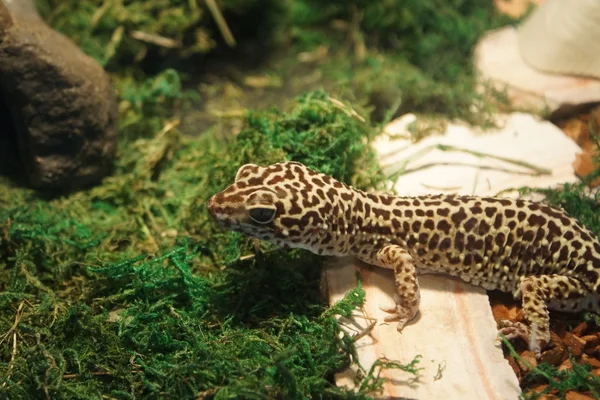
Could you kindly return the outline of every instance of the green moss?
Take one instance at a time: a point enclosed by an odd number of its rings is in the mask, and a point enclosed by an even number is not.
[[[351,25],[349,29],[355,29],[359,39],[354,40],[363,40],[368,48],[378,47],[399,55],[426,75],[437,81],[451,83],[463,77],[464,73],[472,71],[471,58],[472,47],[485,31],[516,22],[511,18],[498,14],[493,3],[474,0],[430,0],[426,1],[414,0],[399,2],[391,0],[346,2],[342,0],[330,1],[325,5],[321,2],[313,0],[299,0],[294,16],[296,25],[310,27],[326,24],[333,19],[340,19],[347,22]],[[313,12],[317,8],[321,12]],[[298,32],[299,37],[304,32]]]
[[[356,394],[333,385],[333,373],[354,363],[352,339],[341,331],[335,315],[346,315],[362,303],[364,294],[359,286],[331,309],[319,296],[321,258],[304,251],[276,250],[263,244],[263,252],[254,253],[252,239],[216,228],[203,207],[208,197],[231,182],[238,166],[246,162],[266,163],[288,159],[298,160],[364,188],[383,182],[367,143],[376,131],[371,125],[354,116],[347,105],[331,101],[325,92],[312,92],[298,98],[287,113],[277,109],[251,113],[238,137],[222,143],[210,132],[194,138],[183,138],[175,128],[158,130],[161,120],[168,127],[167,115],[174,119],[187,97],[178,95],[172,72],[143,84],[130,98],[121,91],[123,121],[120,148],[114,174],[97,187],[55,199],[43,199],[5,179],[0,182],[0,332],[4,345],[0,350],[0,397],[19,398],[95,399],[104,396],[112,398],[302,398],[317,396],[324,398],[361,398],[380,385],[379,369],[405,367],[385,362],[363,375],[361,392]],[[416,373],[415,364],[405,368]]]
[[[331,1],[326,4],[311,0],[297,0],[292,15],[295,29],[291,32],[300,47],[308,51],[319,45],[327,46],[334,55],[324,66],[327,77],[340,83],[346,97],[374,108],[374,120],[385,121],[387,117],[400,115],[408,112],[453,119],[460,119],[478,126],[493,126],[493,113],[509,106],[505,96],[491,88],[477,89],[472,59],[473,47],[485,32],[517,21],[497,13],[492,2],[465,0],[360,1],[356,2]],[[338,29],[331,29],[331,19],[337,20]]]
[[[223,42],[224,28],[218,26],[216,15],[206,3],[186,0],[117,1],[103,0],[36,0],[38,8],[46,20],[56,29],[73,39],[82,50],[94,58],[102,65],[112,69],[140,62],[149,58],[151,64],[158,64],[169,58],[187,59],[191,56],[206,54],[218,47],[227,47]],[[243,44],[249,40],[258,42],[267,47],[279,40],[281,26],[286,10],[279,1],[239,0],[223,0],[214,3],[235,39]]]

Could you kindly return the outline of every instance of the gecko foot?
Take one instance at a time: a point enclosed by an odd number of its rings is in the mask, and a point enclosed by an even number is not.
[[[401,331],[407,323],[409,321],[413,318],[417,311],[413,312],[401,304],[401,300],[399,296],[395,294],[394,299],[396,305],[392,306],[383,307],[385,306],[379,306],[380,309],[385,312],[391,314],[383,318],[385,322],[397,321],[397,330]]]
[[[527,343],[530,350],[534,352],[535,356],[539,359],[541,356],[541,348],[545,346],[546,344],[537,339],[531,328],[525,324],[520,322],[515,322],[507,320],[501,320],[500,325],[499,334],[503,334],[509,341],[518,338],[523,340]]]

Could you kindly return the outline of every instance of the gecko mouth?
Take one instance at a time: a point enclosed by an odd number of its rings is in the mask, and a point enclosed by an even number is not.
[[[214,200],[216,196],[213,196],[207,201],[206,206],[208,212],[215,221],[221,225],[228,227],[236,222],[229,214],[226,209],[222,207]]]

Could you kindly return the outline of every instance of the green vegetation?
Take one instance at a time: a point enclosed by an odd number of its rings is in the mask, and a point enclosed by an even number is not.
[[[207,198],[230,182],[238,166],[250,160],[265,163],[292,158],[327,171],[336,177],[364,188],[382,182],[366,141],[376,132],[368,124],[355,117],[347,106],[330,100],[325,92],[311,92],[299,98],[287,114],[277,109],[249,114],[244,128],[234,140],[219,143],[210,132],[194,139],[181,136],[169,123],[153,137],[138,138],[140,126],[149,130],[158,105],[167,114],[188,101],[170,71],[140,86],[135,99],[141,103],[120,109],[138,116],[122,119],[123,137],[115,174],[93,189],[46,201],[4,179],[0,199],[0,269],[0,329],[1,333],[0,398],[121,398],[303,398],[314,395],[326,398],[361,398],[380,384],[379,369],[405,367],[389,362],[363,374],[361,393],[355,394],[334,386],[331,375],[354,362],[352,339],[342,334],[335,315],[349,315],[364,299],[360,285],[341,303],[329,309],[318,294],[321,258],[301,251],[254,252],[251,239],[217,229],[203,208]],[[405,368],[417,372],[413,363]]]
[[[587,393],[597,400],[600,396],[600,378],[591,373],[591,366],[577,363],[575,359],[571,358],[572,368],[559,370],[559,368],[543,363],[536,367],[534,367],[518,355],[509,341],[505,337],[501,337],[502,341],[513,358],[527,367],[530,371],[524,376],[521,386],[525,388],[529,388],[539,384],[544,384],[548,385],[540,392],[529,392],[524,395],[524,399],[531,400],[540,398],[546,394],[551,394],[564,399],[568,391],[573,391]]]
[[[275,0],[224,0],[220,1],[164,0],[137,1],[131,0],[115,1],[107,0],[35,0],[39,11],[54,28],[72,38],[84,51],[110,70],[119,70],[131,64],[138,64],[145,61],[149,64],[168,58],[187,59],[195,55],[203,55],[222,47],[234,46],[236,41],[231,42],[230,35],[239,40],[243,46],[249,39],[269,48],[277,40],[286,11],[282,2]]]

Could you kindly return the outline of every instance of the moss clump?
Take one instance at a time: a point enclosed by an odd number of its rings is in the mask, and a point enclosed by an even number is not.
[[[472,48],[483,32],[516,22],[512,19],[498,13],[493,3],[474,0],[430,0],[426,1],[410,0],[401,2],[391,1],[360,1],[349,2],[342,0],[329,1],[326,5],[316,0],[298,0],[297,12],[294,16],[299,26],[323,26],[333,19],[345,21],[354,36],[352,40],[363,42],[367,48],[381,48],[400,55],[423,73],[437,81],[451,83],[464,77],[465,73],[472,71],[471,58]],[[304,35],[301,30],[298,35]],[[315,13],[316,8],[321,12]]]
[[[312,92],[298,98],[289,112],[274,110],[249,114],[241,134],[225,143],[215,140],[215,132],[184,139],[168,121],[156,136],[123,135],[115,173],[95,188],[58,198],[45,200],[5,179],[0,182],[0,332],[4,345],[0,350],[0,398],[96,399],[102,396],[121,399],[146,398],[304,398],[314,396],[326,398],[363,398],[380,383],[375,371],[363,372],[363,390],[357,394],[335,387],[331,375],[354,362],[352,340],[341,332],[335,315],[347,315],[364,300],[360,285],[341,303],[330,309],[319,295],[320,258],[303,251],[254,252],[251,239],[216,228],[203,207],[208,197],[232,181],[236,168],[243,162],[264,163],[294,158],[361,187],[375,185],[384,179],[370,163],[373,156],[367,144],[375,130],[355,116],[347,105],[331,100],[325,92]],[[153,108],[157,92],[141,90],[138,107],[122,107],[120,111],[139,113]],[[166,112],[175,112],[176,96],[163,97]],[[124,132],[144,122],[134,118],[137,122],[122,126]],[[384,362],[376,368],[404,367]],[[159,82],[149,82],[142,87],[162,87]],[[167,95],[176,86],[164,86]],[[416,373],[415,364],[406,367]]]
[[[279,39],[279,31],[286,11],[280,1],[240,0],[208,1],[204,2],[178,0],[122,1],[92,0],[36,0],[38,8],[46,20],[56,29],[73,39],[84,52],[93,57],[102,65],[111,69],[140,62],[148,58],[159,64],[168,57],[185,59],[198,54],[206,54],[218,47],[226,47],[224,40],[230,31],[234,38],[243,42],[250,39],[268,47]],[[219,24],[222,19],[226,25]]]
[[[325,62],[328,76],[343,82],[342,87],[351,92],[347,95],[360,101],[366,100],[375,108],[375,120],[384,120],[386,116],[403,114],[409,112],[440,116],[452,119],[461,119],[478,126],[492,125],[492,115],[507,104],[505,97],[490,87],[478,92],[473,71],[472,58],[473,47],[484,32],[516,21],[498,13],[492,3],[474,0],[384,1],[360,1],[356,2],[332,1],[326,5],[314,0],[298,0],[293,15],[295,26],[293,34],[300,46],[308,50],[325,44],[335,55],[331,63]],[[332,18],[337,21],[337,30],[330,27]],[[312,12],[318,6],[320,13]]]

